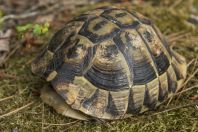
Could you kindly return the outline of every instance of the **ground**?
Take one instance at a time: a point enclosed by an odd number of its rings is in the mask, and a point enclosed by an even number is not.
[[[181,131],[198,132],[198,108],[194,105],[190,105],[193,104],[198,103],[196,97],[198,92],[195,88],[175,97],[167,106],[168,100],[155,111],[147,112],[139,116],[135,116],[124,120],[100,123],[83,122],[68,118],[58,114],[50,107],[42,102],[39,96],[39,89],[48,84],[47,82],[31,73],[30,66],[31,61],[38,53],[43,45],[42,45],[36,46],[36,50],[32,50],[33,46],[28,48],[32,49],[28,51],[22,47],[18,48],[16,53],[9,58],[1,69],[1,73],[4,73],[0,77],[0,131],[29,131],[27,130],[34,131],[135,131]],[[184,36],[177,39],[177,37],[172,37],[174,42],[170,43],[176,44],[174,49],[187,58],[187,62],[192,62],[188,70],[188,77],[192,76],[191,80],[184,87],[184,89],[194,86],[198,84],[198,74],[193,75],[198,68],[197,57],[198,59],[198,25],[187,22],[191,13],[190,8],[191,5],[187,6],[189,1],[188,0],[176,3],[171,3],[170,0],[163,0],[167,2],[163,2],[160,3],[156,1],[151,4],[150,2],[144,2],[144,4],[133,5],[128,3],[119,4],[115,4],[115,6],[127,8],[130,10],[133,9],[145,15],[151,19],[167,37],[167,39],[171,39],[170,35],[174,36],[174,33],[184,34]],[[106,2],[107,3],[101,3],[90,6],[85,6],[76,10],[74,16],[91,9],[97,7],[104,5],[112,5]],[[52,24],[50,28],[49,33],[43,36],[42,40],[45,40],[45,44],[47,43],[48,39],[61,25],[55,26]],[[198,3],[193,3],[194,7],[198,7]],[[65,21],[65,22],[73,17],[69,16]],[[16,37],[17,41],[20,41],[20,37]],[[189,105],[185,107],[179,107]]]

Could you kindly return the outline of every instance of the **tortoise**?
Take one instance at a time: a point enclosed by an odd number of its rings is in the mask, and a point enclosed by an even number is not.
[[[66,23],[63,28],[56,32],[45,49],[34,59],[31,66],[33,73],[42,76],[49,82],[51,86],[42,88],[41,91],[41,97],[44,102],[51,106],[59,113],[65,116],[81,120],[97,119],[108,120],[122,119],[145,112],[149,110],[153,110],[160,104],[169,98],[180,89],[186,77],[187,67],[185,58],[173,50],[168,44],[165,38],[153,22],[146,17],[135,11],[130,11],[113,7],[102,7],[87,12],[74,18]]]

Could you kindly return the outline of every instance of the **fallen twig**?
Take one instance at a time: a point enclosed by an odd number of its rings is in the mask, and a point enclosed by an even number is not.
[[[44,117],[44,103],[42,103],[42,132],[44,132],[44,122],[45,124],[44,120],[45,122]]]
[[[183,1],[181,0],[177,0],[168,8],[173,9],[177,6]]]
[[[3,65],[16,51],[21,47],[22,47],[22,44],[19,44],[15,47],[14,48],[6,57],[2,62]]]
[[[188,61],[187,67],[189,67],[193,62],[197,61],[197,57],[196,59],[192,59],[189,63]]]
[[[7,117],[16,113],[30,106],[36,102],[34,101],[31,102],[21,107],[7,113],[6,114],[0,115],[0,119],[6,117]]]
[[[174,33],[170,35],[167,36],[168,43],[171,45],[174,45],[172,43],[178,40],[184,39],[185,38],[191,34],[190,32],[185,32],[181,31],[183,32]]]
[[[195,85],[185,89],[186,90],[183,90],[180,92],[174,94],[173,96],[179,95],[183,93],[197,88],[198,90],[198,84],[196,85]]]
[[[198,105],[198,103],[194,103],[196,104],[190,104],[176,107],[172,108],[169,108],[159,112],[152,114],[151,116],[159,115],[160,114],[174,110],[176,110],[182,108],[193,107]]]
[[[21,91],[22,92],[16,93],[13,95],[0,99],[0,102],[10,99],[11,99],[22,94],[23,94],[26,89],[26,88]]]
[[[183,84],[181,87],[184,87],[195,75],[196,74],[198,73],[198,69],[196,69],[187,79]]]
[[[77,120],[72,122],[60,124],[53,123],[49,123],[37,122],[37,123],[46,125],[55,126],[63,126],[70,125],[81,121],[79,120]]]
[[[53,11],[56,9],[60,9],[58,10],[62,9],[60,8],[61,6],[58,2],[57,4],[53,4],[53,5],[48,7],[44,10],[39,11],[27,12],[23,11],[26,13],[20,14],[10,14],[5,16],[1,18],[0,19],[0,23],[1,23],[9,19],[23,19],[36,16],[39,15],[41,15],[52,12]]]
[[[11,99],[15,97],[15,95],[13,95],[0,99],[0,102]]]
[[[198,57],[195,59],[194,66],[192,67],[192,71],[194,71],[196,69],[197,65]]]
[[[181,32],[172,33],[168,35],[167,34],[167,38],[171,39],[172,38],[180,35],[183,34],[188,33],[185,31],[179,31]]]
[[[35,16],[39,14],[39,12],[35,11],[36,12],[32,12],[23,14],[18,14],[20,15],[13,14],[7,15],[3,17],[0,19],[0,23],[1,23],[9,19],[25,19],[26,18]]]
[[[11,37],[0,37],[1,41],[3,39],[9,39]]]

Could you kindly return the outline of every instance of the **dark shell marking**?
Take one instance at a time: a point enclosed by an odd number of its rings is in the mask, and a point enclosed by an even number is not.
[[[107,119],[116,119],[128,117],[128,115],[140,113],[148,109],[154,109],[158,103],[163,101],[168,98],[170,94],[176,92],[178,88],[178,81],[184,79],[178,68],[181,62],[173,61],[172,58],[174,57],[165,40],[160,32],[150,20],[136,12],[130,12],[122,9],[118,9],[109,7],[100,8],[82,15],[73,19],[54,35],[47,48],[40,56],[36,58],[32,65],[33,72],[46,76],[54,88],[66,101],[73,108],[95,117]],[[179,60],[176,56],[174,60]]]

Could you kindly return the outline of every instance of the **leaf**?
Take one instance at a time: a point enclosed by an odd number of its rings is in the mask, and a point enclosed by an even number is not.
[[[47,27],[43,27],[45,28],[42,28],[42,33],[44,34],[48,32],[48,28]]]
[[[17,26],[16,28],[18,32],[26,32],[32,28],[33,24],[25,24],[27,25]]]
[[[0,10],[0,18],[3,17],[3,12],[4,11]]]
[[[0,65],[4,62],[7,55],[9,51],[10,37],[12,32],[10,31],[12,30],[7,30],[6,32],[0,31]]]
[[[16,28],[19,33],[23,33],[20,35],[23,36],[23,34],[29,31],[32,31],[35,36],[43,35],[44,34],[48,32],[49,31],[49,27],[50,25],[47,21],[46,23],[42,25],[36,24],[28,24],[20,26],[17,26]]]
[[[33,33],[36,35],[41,35],[42,33],[42,27],[40,25],[36,24],[35,24],[33,28]]]
[[[43,27],[42,30],[43,35],[44,34],[48,32],[49,30],[49,26],[51,25],[47,22],[46,22]]]
[[[47,21],[44,25],[44,27],[49,28],[50,25]]]
[[[190,99],[195,101],[198,100],[198,94],[196,94],[191,97],[190,98]]]

